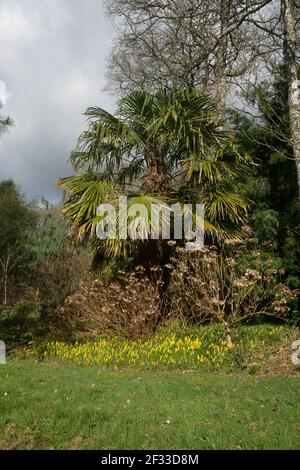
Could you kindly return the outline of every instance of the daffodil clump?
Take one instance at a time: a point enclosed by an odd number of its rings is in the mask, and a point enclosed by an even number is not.
[[[214,326],[201,326],[184,329],[176,328],[163,328],[150,338],[146,339],[131,340],[117,336],[96,338],[92,341],[69,343],[69,342],[53,340],[43,345],[39,344],[32,346],[31,354],[47,359],[53,359],[65,362],[71,362],[80,365],[96,365],[100,367],[115,369],[125,367],[148,369],[158,368],[165,369],[196,369],[201,368],[210,369],[217,369],[231,368],[236,365],[236,361],[240,362],[241,358],[248,359],[258,351],[270,344],[285,343],[292,333],[290,329],[283,326],[261,325],[240,327],[233,332],[232,341],[228,340],[222,328]]]
[[[154,336],[146,340],[129,340],[118,337],[106,338],[99,338],[94,341],[82,343],[77,342],[73,344],[59,341],[52,341],[46,344],[43,354],[44,358],[54,358],[63,361],[68,361],[76,363],[80,365],[90,365],[95,364],[99,366],[110,368],[117,368],[127,366],[146,369],[153,368],[197,368],[201,366],[209,366],[220,367],[227,358],[229,353],[234,346],[228,343],[226,339],[218,338],[210,338],[204,333],[200,334],[196,337],[189,335],[179,335],[175,333],[166,336],[164,333],[159,333]]]

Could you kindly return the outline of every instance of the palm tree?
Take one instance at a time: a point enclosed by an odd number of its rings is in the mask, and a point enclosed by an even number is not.
[[[8,130],[9,127],[13,125],[13,120],[8,117],[4,117],[0,115],[0,135],[4,133]],[[0,101],[0,110],[2,109],[2,105]]]
[[[249,172],[250,164],[249,160],[238,153],[233,143],[232,136],[226,131],[211,100],[194,88],[182,90],[161,90],[154,94],[143,91],[135,91],[120,100],[115,116],[98,107],[90,108],[85,113],[88,119],[88,129],[81,134],[78,143],[78,150],[72,153],[70,159],[78,175],[59,180],[59,184],[65,191],[64,213],[71,220],[71,233],[75,239],[89,236],[95,240],[95,227],[98,221],[96,213],[99,204],[115,200],[117,195],[125,192],[129,197],[128,204],[141,203],[149,208],[154,200],[178,202],[196,202],[204,204],[206,212],[205,231],[218,239],[235,235],[246,218],[249,204],[237,190],[237,179],[241,174]],[[163,261],[163,242],[143,241],[98,240],[95,247],[107,257],[122,255],[135,252],[138,246],[143,253],[142,257],[145,261],[145,248],[148,253],[151,246],[151,264]]]

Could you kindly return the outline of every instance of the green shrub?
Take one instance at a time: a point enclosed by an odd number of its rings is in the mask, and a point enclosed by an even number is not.
[[[24,301],[15,305],[14,307],[2,309],[0,313],[0,323],[1,339],[7,342],[9,347],[10,347],[16,344],[28,344],[37,334],[41,326],[41,309],[35,302],[29,301]]]
[[[254,235],[256,236],[260,243],[272,242],[273,249],[277,247],[277,242],[279,226],[279,213],[271,209],[259,209],[254,212],[253,217],[253,221]]]

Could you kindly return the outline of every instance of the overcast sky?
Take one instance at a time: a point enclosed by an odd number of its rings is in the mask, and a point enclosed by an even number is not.
[[[8,134],[0,138],[0,180],[11,177],[22,187],[24,192],[31,196],[42,195],[52,202],[57,202],[60,198],[60,191],[54,186],[58,177],[70,175],[72,171],[67,162],[70,151],[74,148],[77,139],[84,126],[84,118],[82,114],[88,106],[97,105],[113,111],[113,98],[103,91],[105,84],[105,66],[112,40],[112,27],[104,16],[102,0],[0,0],[0,80],[5,82],[7,89],[7,102],[1,113],[12,117],[15,121],[15,125]]]

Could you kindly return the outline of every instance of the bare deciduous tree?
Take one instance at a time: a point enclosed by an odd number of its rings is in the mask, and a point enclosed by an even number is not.
[[[258,56],[265,52],[262,37],[266,34],[263,28],[257,29],[253,21],[256,14],[270,4],[271,0],[238,1],[234,0],[213,0],[209,2],[201,0],[159,0],[150,2],[145,0],[110,0],[107,4],[107,12],[116,22],[118,33],[109,63],[109,76],[112,88],[116,91],[145,87],[151,89],[176,83],[187,86],[195,86],[218,97],[218,104],[220,112],[224,111],[226,97],[230,83],[240,76],[248,72]],[[256,34],[252,31],[256,28]]]
[[[285,62],[289,91],[290,134],[288,138],[294,152],[300,196],[300,101],[298,93],[297,80],[298,59],[297,57],[300,1],[295,0],[213,0],[209,2],[202,0],[107,0],[107,12],[115,21],[118,32],[109,63],[110,88],[118,92],[141,88],[153,89],[175,85],[194,86],[216,97],[219,114],[224,114],[231,84],[247,86],[249,80],[256,83],[269,76],[274,64]]]

